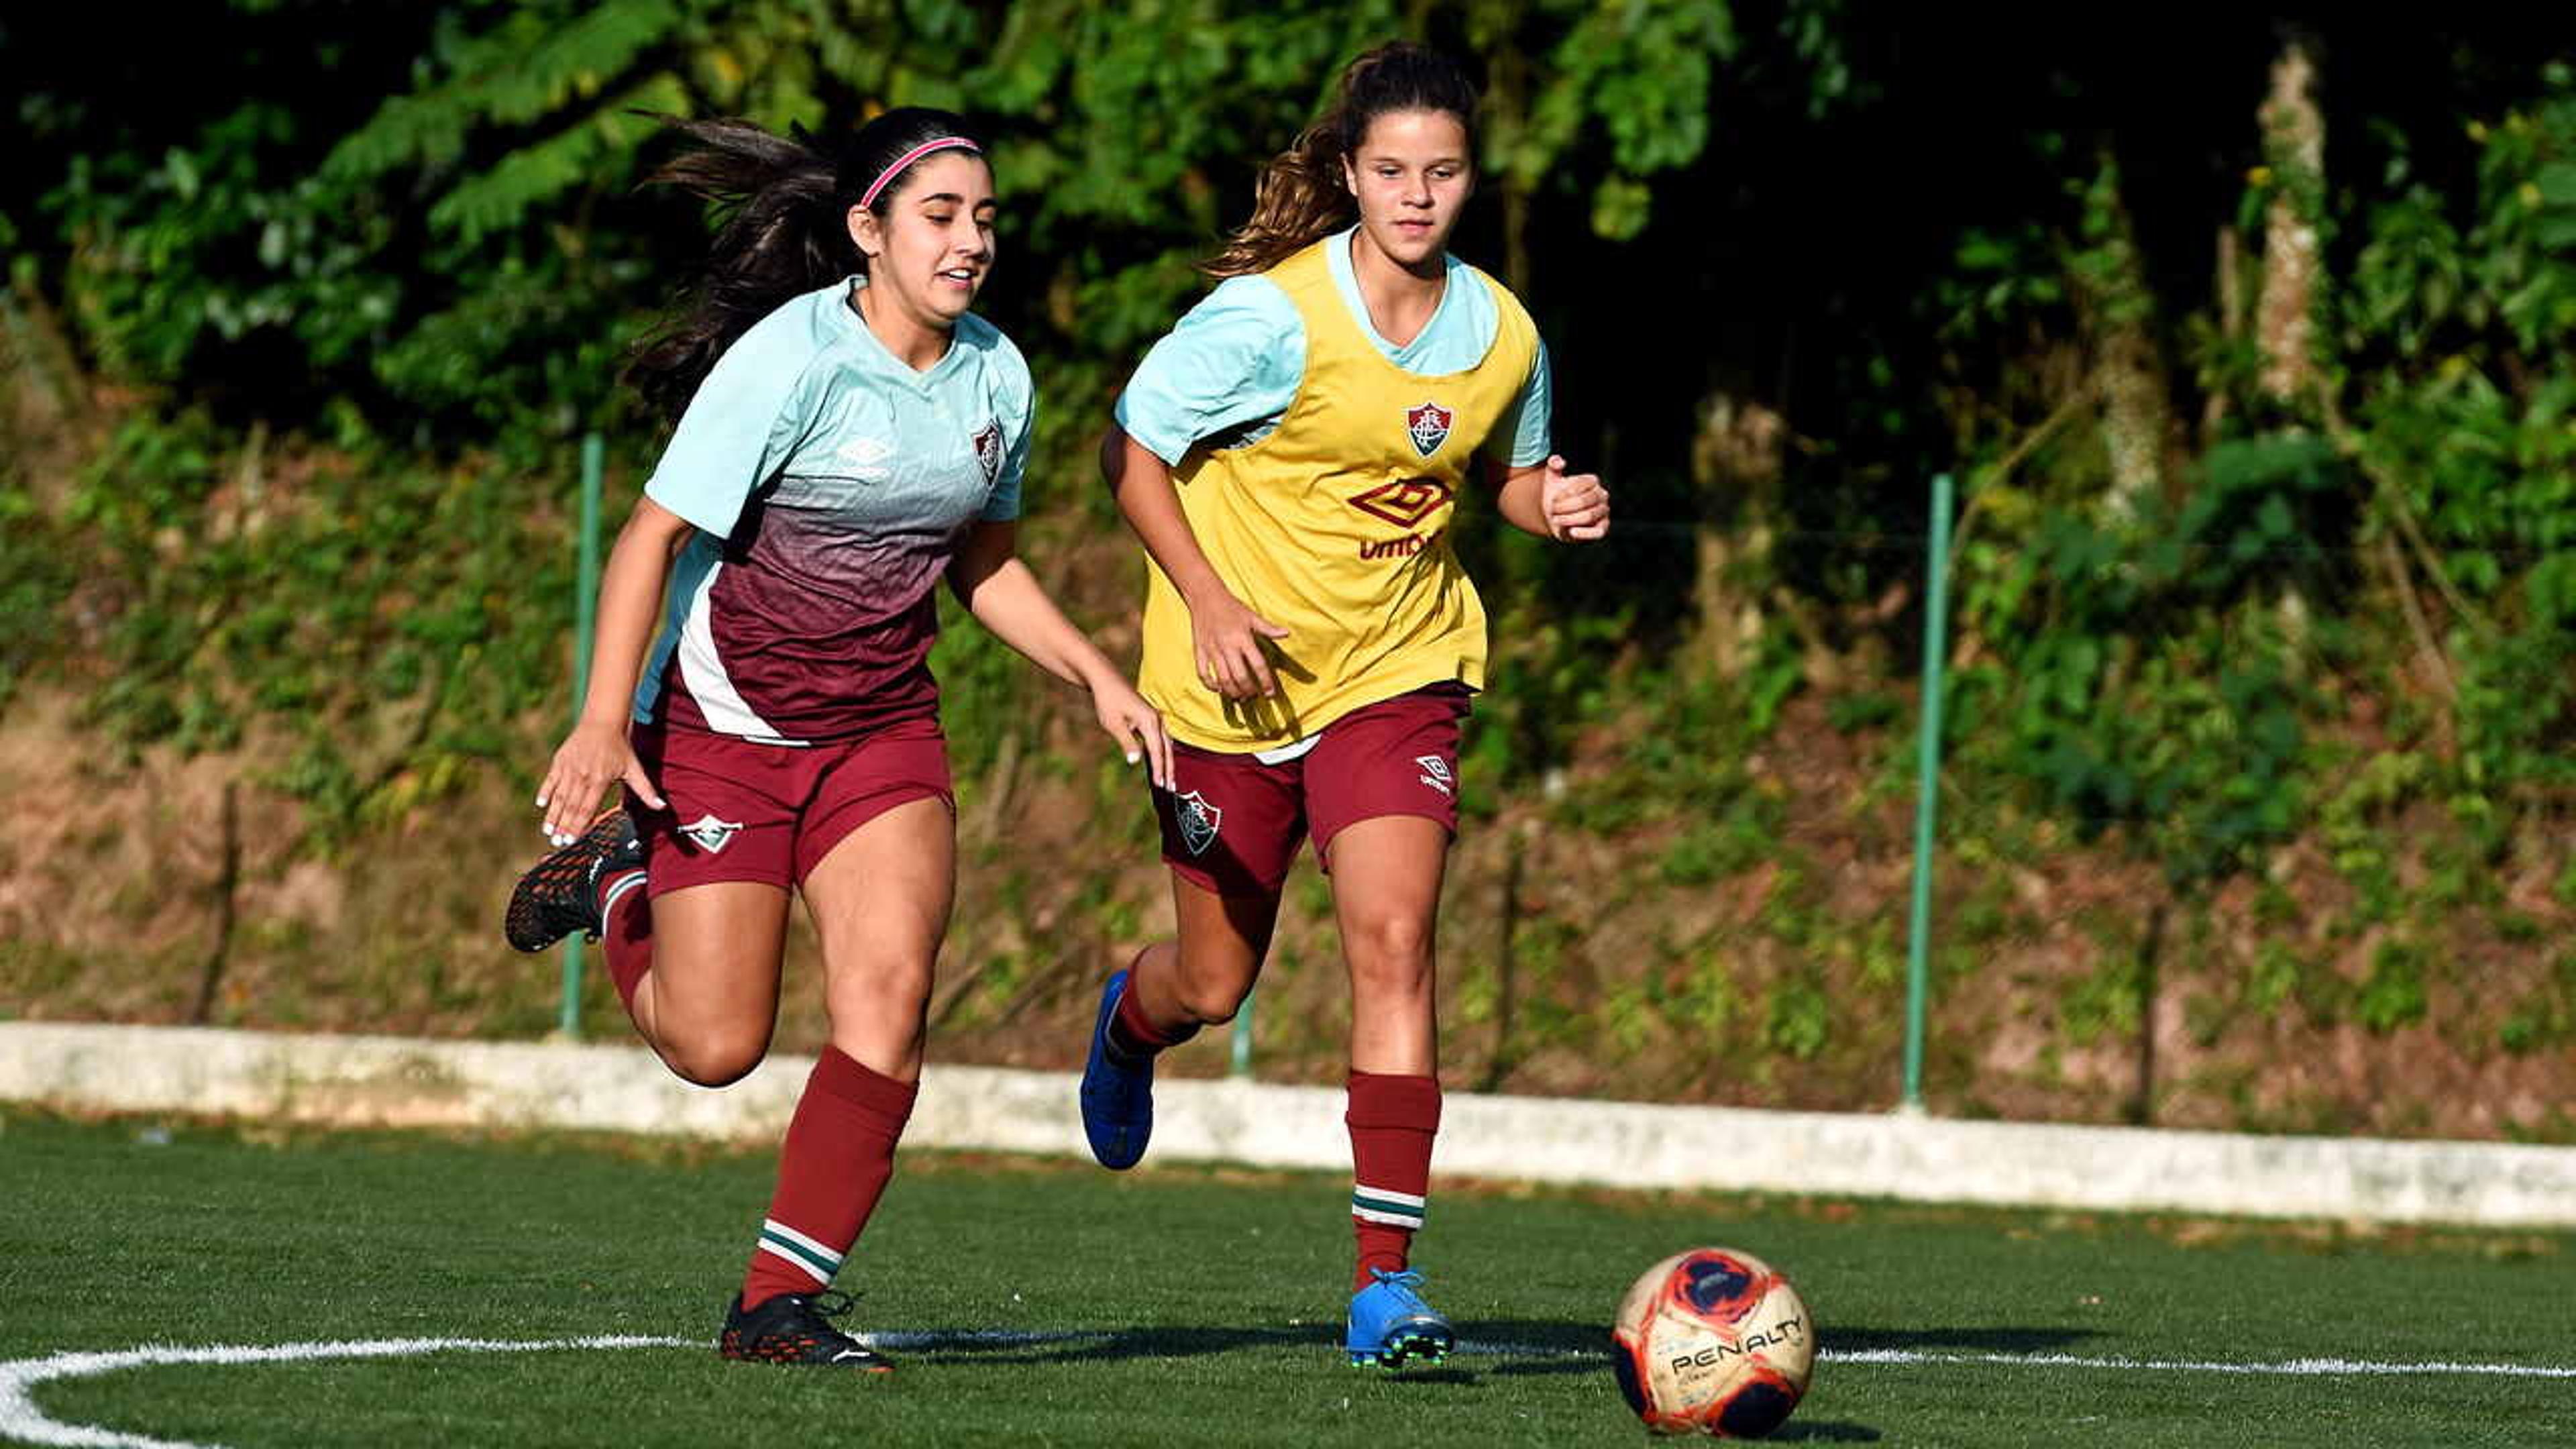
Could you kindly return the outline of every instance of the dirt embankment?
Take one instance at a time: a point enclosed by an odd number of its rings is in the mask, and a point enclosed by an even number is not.
[[[2075,846],[2036,823],[1960,800],[1940,864],[1928,1099],[1940,1113],[2205,1127],[2576,1141],[2566,909],[2547,860],[2528,859],[2440,918],[2369,921],[2321,846],[2303,843],[2207,900],[2179,899],[2114,841]],[[1705,821],[1651,811],[1613,831],[1567,825],[1569,796],[1616,782],[1633,741],[1599,730],[1564,770],[1469,823],[1453,862],[1442,921],[1444,1074],[1454,1088],[1831,1109],[1884,1109],[1898,1094],[1911,799],[1887,764],[1905,742],[1883,729],[1837,732],[1821,699],[1801,698],[1744,762],[1745,798],[1766,805],[1767,849],[1711,867],[1692,853]],[[266,785],[259,749],[186,759],[154,751],[129,768],[103,758],[66,696],[23,692],[0,718],[0,789],[14,826],[0,841],[0,1015],[443,1035],[540,1035],[557,1017],[558,958],[513,955],[495,929],[509,882],[540,847],[517,774],[497,769],[360,837],[328,844],[307,833],[297,804]],[[1039,745],[961,783],[962,892],[933,1010],[937,1059],[1062,1068],[1078,1063],[1096,981],[1170,926],[1170,908],[1139,796],[1071,698],[1053,698]],[[1255,1012],[1256,1071],[1274,1080],[1338,1081],[1348,1009],[1324,881],[1301,864]],[[799,923],[777,1044],[810,1051],[823,1037],[810,934]],[[597,1037],[624,1031],[593,954],[584,1021]],[[1172,1063],[1186,1074],[1224,1071],[1227,1035],[1212,1031]],[[545,747],[532,720],[528,766]]]

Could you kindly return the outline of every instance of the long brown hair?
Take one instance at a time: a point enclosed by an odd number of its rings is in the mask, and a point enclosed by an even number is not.
[[[947,137],[967,138],[980,155],[984,146],[961,117],[943,110],[905,106],[880,114],[836,145],[796,128],[783,137],[742,119],[672,120],[669,125],[693,145],[649,176],[646,185],[670,185],[717,204],[724,217],[705,264],[661,325],[635,345],[623,375],[658,412],[676,420],[719,357],[757,321],[795,296],[865,270],[865,258],[850,237],[846,217],[871,185],[887,177],[870,209],[883,220],[904,182],[885,173],[924,143]]]
[[[1416,43],[1397,41],[1357,56],[1343,72],[1334,98],[1321,115],[1261,171],[1253,215],[1200,270],[1218,279],[1260,272],[1345,225],[1355,216],[1355,205],[1344,185],[1343,164],[1356,153],[1372,122],[1382,114],[1411,111],[1445,112],[1455,117],[1467,132],[1470,157],[1474,155],[1478,99],[1476,88],[1461,67],[1445,55]]]

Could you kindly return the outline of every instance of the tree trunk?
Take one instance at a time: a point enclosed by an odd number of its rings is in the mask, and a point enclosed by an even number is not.
[[[2157,308],[2122,194],[2117,162],[2106,150],[2100,159],[2100,172],[2086,199],[2083,248],[2070,258],[2075,300],[2087,335],[2092,389],[2098,401],[2100,432],[2110,468],[2109,504],[2116,517],[2133,518],[2166,488],[2166,457],[2174,423],[2165,371],[2155,326]]]
[[[2295,39],[2287,42],[2271,70],[2270,90],[2259,112],[2273,192],[2266,218],[2263,277],[2256,309],[2257,334],[2264,358],[2259,387],[2272,400],[2292,405],[2309,396],[2317,380],[2319,339],[2314,319],[2322,277],[2323,117],[2315,101],[2316,65],[2305,43]]]
[[[1788,438],[1787,419],[1767,406],[1718,390],[1705,400],[1690,463],[1700,496],[1708,501],[1696,537],[1696,596],[1699,612],[1700,648],[1695,652],[1723,678],[1738,677],[1755,662],[1766,620],[1763,602],[1769,573],[1770,531]]]

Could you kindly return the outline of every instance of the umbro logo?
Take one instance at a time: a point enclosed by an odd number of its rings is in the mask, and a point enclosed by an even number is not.
[[[1447,484],[1432,478],[1411,478],[1382,485],[1346,500],[1362,511],[1402,528],[1411,529],[1451,500],[1452,491]]]
[[[697,821],[678,827],[681,834],[710,854],[720,853],[735,835],[744,828],[742,822],[725,822],[710,814],[703,814]]]
[[[1446,760],[1436,754],[1416,757],[1415,762],[1423,771],[1420,782],[1454,799],[1454,774]]]
[[[874,467],[894,455],[894,446],[880,438],[846,438],[836,449],[832,449],[832,462],[848,469],[863,469]]]

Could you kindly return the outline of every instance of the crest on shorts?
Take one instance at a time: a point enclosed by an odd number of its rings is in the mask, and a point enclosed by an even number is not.
[[[1454,774],[1448,762],[1439,755],[1416,756],[1415,762],[1423,771],[1419,781],[1444,795],[1454,798]]]
[[[707,812],[695,821],[679,827],[679,833],[710,854],[720,853],[735,835],[744,828],[742,822],[726,822]]]
[[[1216,840],[1220,830],[1223,813],[1222,809],[1207,802],[1200,792],[1192,791],[1175,797],[1175,815],[1184,846],[1193,857],[1203,854]]]
[[[1436,402],[1428,401],[1405,412],[1407,434],[1420,457],[1428,458],[1438,451],[1448,437],[1454,418],[1454,412],[1439,406]]]
[[[988,488],[997,482],[1002,465],[1002,437],[998,421],[989,422],[972,436],[972,446],[976,461]]]

